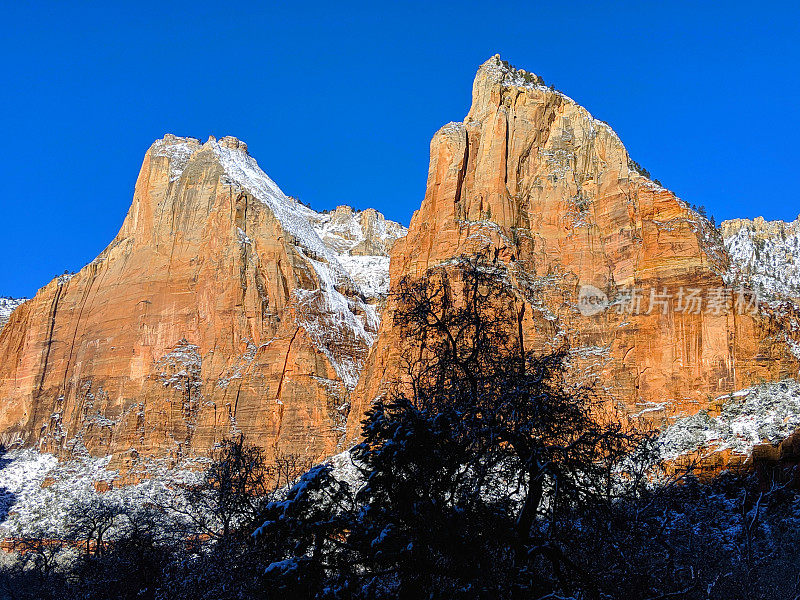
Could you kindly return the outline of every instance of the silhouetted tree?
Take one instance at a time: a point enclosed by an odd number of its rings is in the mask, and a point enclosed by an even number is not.
[[[392,318],[404,343],[405,377],[370,410],[364,422],[364,441],[352,451],[365,479],[348,513],[344,483],[338,482],[337,503],[325,502],[323,493],[315,495],[319,519],[302,519],[304,529],[315,533],[290,549],[276,549],[284,580],[315,571],[322,590],[353,590],[359,580],[361,597],[439,598],[468,597],[505,597],[557,590],[567,594],[578,587],[597,595],[590,576],[572,551],[567,535],[561,535],[560,514],[587,503],[611,502],[617,495],[614,483],[626,457],[646,439],[619,419],[601,419],[603,404],[588,388],[570,385],[566,373],[567,349],[540,356],[524,348],[522,326],[525,305],[512,289],[506,272],[480,257],[431,271],[421,279],[400,282]],[[279,517],[272,517],[259,532],[261,538],[274,540]]]

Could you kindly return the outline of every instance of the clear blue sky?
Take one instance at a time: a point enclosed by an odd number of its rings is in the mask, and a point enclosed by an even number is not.
[[[217,2],[139,1],[121,9],[112,2],[89,4],[6,2],[2,8],[0,122],[3,137],[0,188],[0,295],[31,295],[53,276],[91,261],[116,234],[128,208],[142,156],[153,140],[168,132],[197,137],[233,135],[245,140],[262,167],[284,191],[321,209],[343,204],[375,208],[406,224],[423,197],[430,137],[445,122],[462,119],[468,109],[472,78],[478,65],[497,51],[514,65],[536,72],[614,127],[638,162],[688,202],[705,205],[719,220],[737,216],[794,219],[800,211],[797,188],[800,81],[800,10],[795,2],[502,2],[341,3],[309,1],[276,7]]]

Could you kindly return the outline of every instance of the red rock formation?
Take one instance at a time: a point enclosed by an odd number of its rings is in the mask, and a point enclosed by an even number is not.
[[[371,401],[397,376],[401,342],[391,320],[391,299],[381,324],[378,317],[390,273],[393,283],[405,275],[417,276],[460,255],[481,252],[506,265],[525,308],[526,346],[541,349],[569,340],[576,376],[595,378],[622,409],[663,419],[709,407],[709,400],[764,380],[777,380],[797,373],[796,330],[783,325],[798,322],[793,305],[763,306],[760,315],[735,310],[727,252],[717,231],[673,194],[645,176],[612,130],[564,95],[539,85],[537,76],[510,68],[495,57],[480,67],[474,83],[472,106],[464,122],[446,125],[433,137],[426,195],[405,239],[403,229],[370,210],[359,214],[343,206],[330,214],[318,214],[283,194],[247,154],[245,144],[231,137],[205,143],[167,135],[148,150],[136,187],[133,204],[118,236],[97,259],[74,276],[57,278],[15,311],[0,335],[0,438],[56,451],[114,455],[118,465],[143,454],[177,457],[204,452],[223,436],[239,430],[271,451],[319,459],[359,437],[359,422]],[[589,315],[579,292],[586,286],[617,303]],[[676,302],[687,304],[694,289],[705,303],[696,310],[676,310]],[[621,301],[632,288],[642,296],[638,309]],[[666,291],[673,305],[665,312],[654,302]],[[712,303],[715,292],[729,295],[724,307]]]
[[[405,276],[416,276],[459,255],[482,251],[507,265],[526,304],[526,331],[528,347],[545,347],[554,340],[569,339],[578,373],[596,376],[611,398],[631,413],[644,413],[659,419],[705,408],[709,399],[747,386],[759,379],[773,380],[797,373],[797,360],[788,347],[782,325],[786,315],[751,316],[735,308],[736,294],[724,283],[729,260],[717,231],[673,194],[641,173],[612,129],[564,95],[540,85],[538,76],[513,69],[495,56],[480,67],[474,83],[471,108],[464,122],[447,124],[433,136],[426,195],[409,228],[409,234],[393,249],[390,269],[393,283]],[[348,425],[348,441],[356,440],[364,411],[396,376],[400,343],[392,327],[391,301],[357,389]],[[578,307],[580,288],[588,284],[620,303],[592,316],[584,316]],[[703,304],[699,311],[675,310],[681,288],[684,307],[690,290],[699,289]],[[640,311],[620,301],[632,287],[642,295]],[[658,301],[665,288],[673,303],[664,315]],[[712,301],[716,293],[728,294],[728,304],[722,308]]]
[[[242,142],[230,137],[201,144],[196,140],[166,136],[148,150],[136,186],[133,203],[118,235],[100,256],[75,275],[56,278],[15,311],[0,335],[0,429],[4,442],[20,441],[59,453],[114,454],[118,466],[143,454],[175,457],[204,452],[224,436],[240,430],[274,454],[297,453],[318,460],[332,453],[344,431],[348,396],[378,326],[377,304],[384,289],[362,290],[356,279],[376,261],[389,262],[382,254],[404,230],[373,212],[339,215],[351,238],[344,240],[330,227],[328,244],[319,238],[332,216],[317,213],[286,197],[260,170]]]

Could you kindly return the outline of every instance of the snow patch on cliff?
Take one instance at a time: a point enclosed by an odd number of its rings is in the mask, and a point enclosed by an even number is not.
[[[27,300],[26,298],[22,298],[0,297],[0,330],[7,323],[11,315],[16,308]]]
[[[407,235],[407,229],[398,223],[386,220],[380,213],[372,209],[357,211],[347,206],[339,206],[335,211],[319,213],[305,207],[307,218],[328,248],[335,253],[340,264],[358,286],[361,293],[368,299],[382,298],[389,292],[389,253],[396,240]]]
[[[364,256],[343,255],[338,258],[342,265],[348,272],[363,294],[368,298],[376,298],[385,296],[389,291],[390,286],[389,275],[389,264],[390,260],[388,256],[374,256],[370,255]]]
[[[151,155],[155,157],[165,157],[169,160],[170,170],[169,182],[173,182],[179,179],[194,152],[199,148],[199,140],[192,138],[182,138],[172,135],[167,135],[162,139],[155,142],[151,147]]]
[[[180,391],[194,391],[200,387],[202,362],[198,346],[190,343],[186,339],[181,339],[173,350],[164,355],[156,364],[159,379],[164,387],[171,387]]]
[[[760,218],[753,220],[740,219],[723,222],[722,229],[725,247],[730,257],[730,266],[725,278],[729,284],[759,290],[767,299],[800,298],[800,217],[789,224],[782,221],[766,221]]]
[[[785,380],[780,382],[766,383],[732,393],[715,399],[722,404],[720,415],[712,418],[707,411],[701,411],[693,415],[679,418],[662,432],[659,438],[663,458],[671,459],[700,450],[715,452],[729,449],[736,454],[749,455],[755,445],[766,442],[779,443],[800,427],[800,383],[793,380]]]
[[[315,290],[296,290],[298,322],[303,326],[312,341],[329,359],[337,374],[349,390],[353,389],[357,382],[365,356],[364,352],[354,352],[353,348],[370,348],[375,340],[379,323],[379,317],[375,306],[370,305],[358,298],[347,297],[337,289],[336,275],[330,265],[307,257],[319,275],[320,288]]]

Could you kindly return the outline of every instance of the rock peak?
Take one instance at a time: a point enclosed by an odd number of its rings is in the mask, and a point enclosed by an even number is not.
[[[219,139],[218,143],[222,146],[227,148],[234,149],[242,150],[244,153],[248,153],[248,148],[246,143],[233,136],[226,136]]]
[[[227,150],[239,151],[249,158],[248,147],[246,143],[233,136],[225,136],[219,139],[210,134],[205,143],[201,143],[199,139],[191,137],[183,137],[168,133],[162,138],[155,141],[149,149],[150,156],[155,158],[162,157],[167,159],[169,164],[170,181],[177,180],[192,157],[199,149],[210,149],[219,155],[219,149],[223,148]]]
[[[209,135],[208,139],[204,145],[210,147],[216,145],[233,150],[240,150],[249,155],[247,144],[234,136],[224,136],[218,139],[214,135]]]
[[[189,143],[187,144],[200,145],[200,140],[196,138],[187,136],[186,137],[178,136],[170,133],[166,133],[164,137],[154,142],[154,146],[159,144],[167,146]]]
[[[543,78],[532,72],[516,68],[506,61],[502,60],[499,54],[495,54],[478,68],[473,84],[471,108],[466,121],[480,120],[485,112],[500,103],[506,88],[520,88],[525,91],[541,94],[545,94],[551,91],[545,86]]]
[[[501,58],[499,54],[495,54],[482,64],[477,70],[475,81],[483,81],[494,84],[498,84],[521,87],[530,86],[544,86],[544,79],[540,76],[524,69],[517,68]]]
[[[152,149],[160,150],[175,146],[187,146],[196,149],[203,145],[210,145],[217,144],[226,148],[242,150],[247,154],[248,148],[247,143],[234,136],[225,136],[218,139],[213,135],[209,135],[208,139],[204,144],[197,138],[189,136],[178,136],[171,133],[167,133],[162,138],[155,140],[151,146]]]

